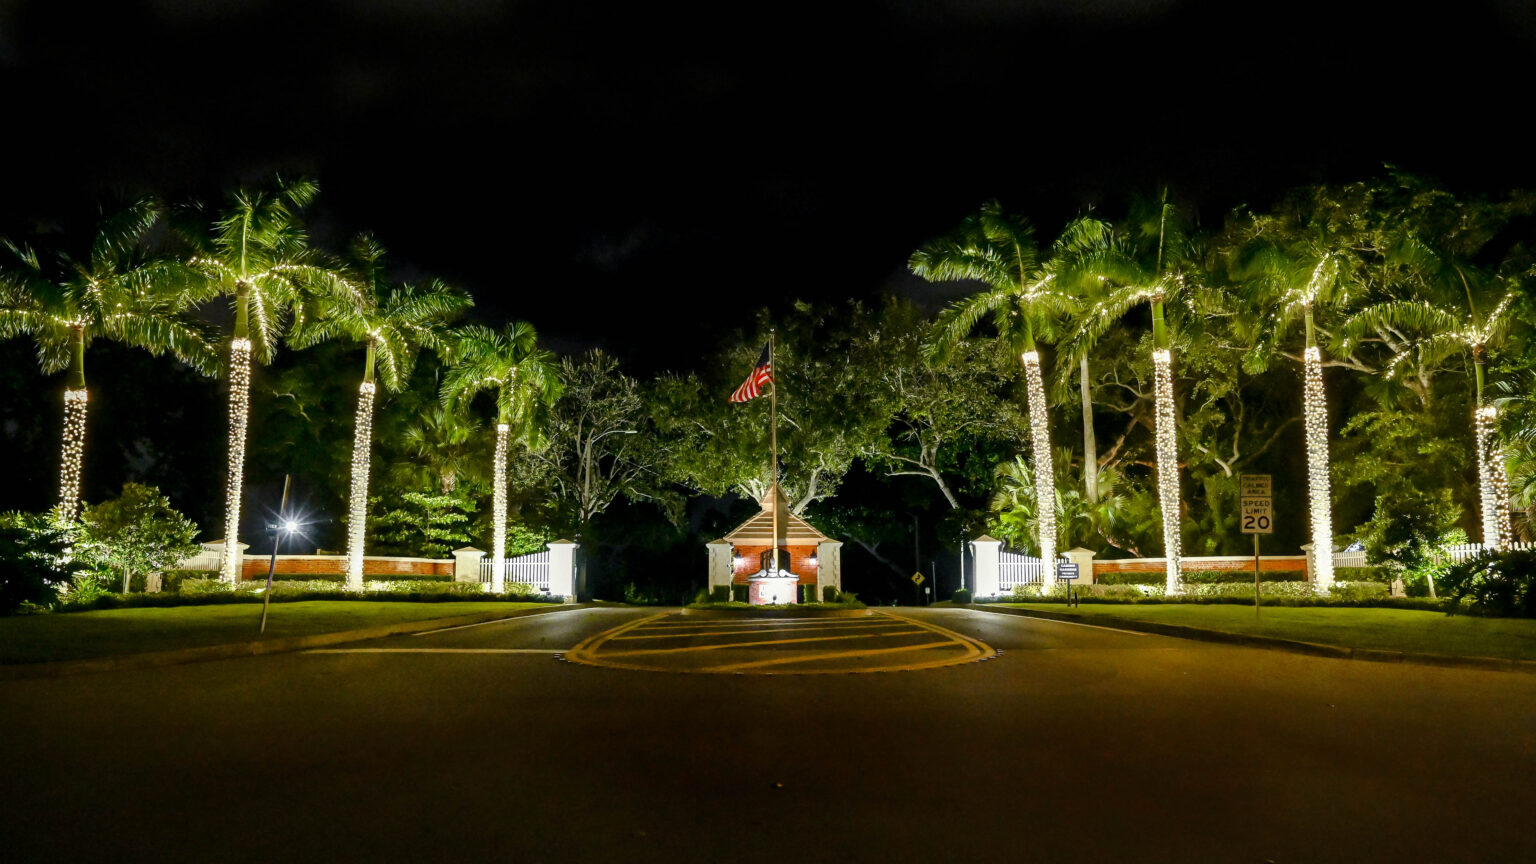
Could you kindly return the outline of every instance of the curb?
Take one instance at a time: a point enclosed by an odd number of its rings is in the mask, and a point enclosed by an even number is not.
[[[1348,647],[1263,636],[1240,634],[1181,625],[1165,624],[1106,616],[1094,616],[1090,621],[1081,616],[1047,611],[992,607],[986,604],[972,604],[962,607],[978,611],[1084,624],[1101,623],[1105,626],[1166,636],[1344,660],[1516,672],[1536,674],[1536,661],[1481,657],[1471,657]]]
[[[356,641],[362,641],[429,630],[588,608],[590,604],[551,604],[546,608],[483,612],[473,614],[396,623],[354,630],[266,640],[229,643],[191,648],[65,661],[0,665],[0,681],[59,677],[100,672],[121,671],[290,652]]]

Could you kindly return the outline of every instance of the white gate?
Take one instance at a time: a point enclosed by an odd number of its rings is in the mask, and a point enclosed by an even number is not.
[[[1005,595],[1011,593],[1015,586],[1024,585],[1040,585],[1042,581],[1041,558],[1005,551],[998,551],[998,592]]]
[[[522,583],[530,585],[538,592],[548,593],[550,588],[551,552],[547,550],[506,559],[501,565],[505,584]],[[493,583],[496,565],[495,561],[481,560],[479,574],[481,583]]]

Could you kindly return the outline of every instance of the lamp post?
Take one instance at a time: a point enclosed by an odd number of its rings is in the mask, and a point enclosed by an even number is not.
[[[581,486],[579,521],[576,539],[577,545],[575,552],[578,560],[576,593],[578,601],[586,595],[587,558],[583,541],[584,530],[588,520],[588,503],[591,497],[593,462],[594,458],[593,453],[595,443],[610,434],[636,435],[639,430],[627,429],[610,429],[587,440],[581,456],[580,482]]]
[[[273,536],[273,548],[269,563],[269,570],[263,600],[263,606],[259,632],[264,633],[268,615],[276,560],[283,538],[297,532],[299,528],[298,523],[288,517],[287,508],[288,504],[291,476],[285,474],[284,489],[279,511],[279,522],[269,527]]]

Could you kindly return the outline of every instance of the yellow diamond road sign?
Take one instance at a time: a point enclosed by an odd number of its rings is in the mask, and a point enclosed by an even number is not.
[[[919,572],[917,572],[912,575],[911,580],[915,585],[920,585],[925,580],[925,576]]]

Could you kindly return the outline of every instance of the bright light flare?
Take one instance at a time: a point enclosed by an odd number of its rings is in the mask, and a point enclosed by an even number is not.
[[[1170,596],[1177,596],[1182,591],[1179,481],[1171,365],[1171,351],[1164,349],[1153,350],[1155,411],[1155,437],[1159,502],[1162,516],[1165,564],[1165,593]]]

